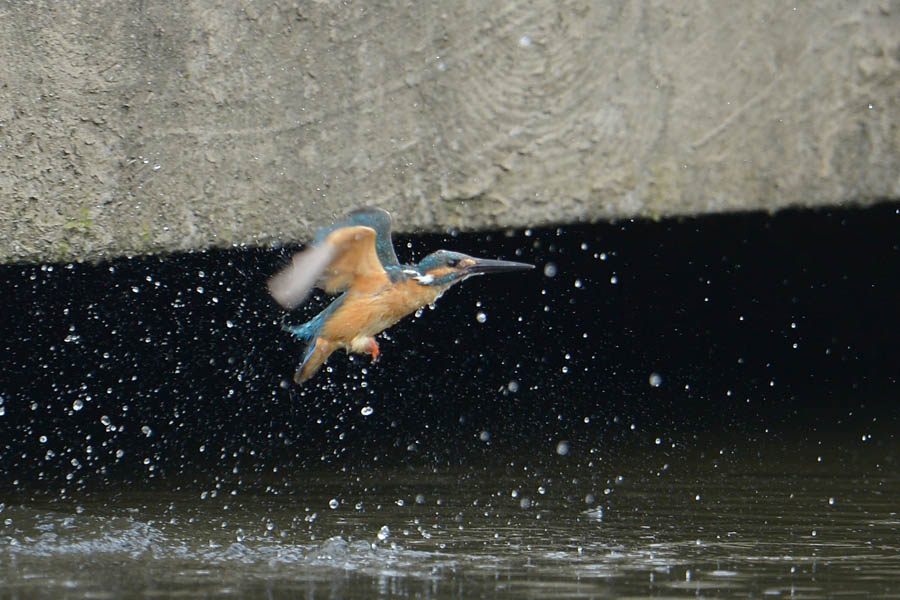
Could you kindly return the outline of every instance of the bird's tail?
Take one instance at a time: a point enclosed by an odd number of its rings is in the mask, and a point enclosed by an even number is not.
[[[282,320],[281,327],[283,331],[285,331],[302,341],[310,341],[315,337],[314,334],[316,323],[311,321],[298,325],[288,325],[283,318]]]
[[[298,384],[302,384],[316,373],[322,365],[326,362],[328,357],[338,348],[320,336],[310,342],[306,349],[303,360],[296,370],[294,377],[294,381]]]

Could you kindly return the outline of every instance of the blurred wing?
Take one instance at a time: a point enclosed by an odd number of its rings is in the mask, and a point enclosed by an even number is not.
[[[270,278],[267,283],[270,294],[280,305],[289,310],[298,306],[308,297],[322,273],[334,257],[335,249],[327,244],[310,248],[293,256],[290,264]]]
[[[304,301],[316,286],[331,294],[343,292],[352,286],[367,287],[380,287],[389,284],[388,276],[376,252],[376,233],[373,228],[362,226],[351,226],[332,230],[316,245],[295,255],[289,265],[268,280],[268,288],[274,299],[286,309],[293,309]]]

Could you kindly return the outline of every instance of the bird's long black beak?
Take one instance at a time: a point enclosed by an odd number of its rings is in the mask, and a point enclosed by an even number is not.
[[[533,269],[534,265],[530,264],[510,261],[475,258],[473,257],[474,263],[465,267],[466,273],[471,275],[497,273],[527,270]]]

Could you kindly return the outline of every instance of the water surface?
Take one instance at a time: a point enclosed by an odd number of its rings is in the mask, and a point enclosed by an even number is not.
[[[634,465],[560,464],[551,469],[506,462],[449,469],[404,466],[363,473],[309,472],[277,488],[156,491],[118,489],[72,498],[27,498],[5,503],[0,514],[0,584],[7,598],[204,597],[394,597],[591,598],[633,596],[749,596],[831,597],[838,594],[890,596],[900,595],[900,478],[877,465],[862,472],[842,466],[762,471],[752,464],[685,463],[652,471]]]

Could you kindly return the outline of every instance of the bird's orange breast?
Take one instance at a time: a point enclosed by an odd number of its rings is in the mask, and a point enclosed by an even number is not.
[[[322,328],[320,336],[330,340],[348,343],[356,338],[374,336],[420,308],[435,301],[449,286],[423,286],[412,279],[377,289],[350,289],[344,301]]]

